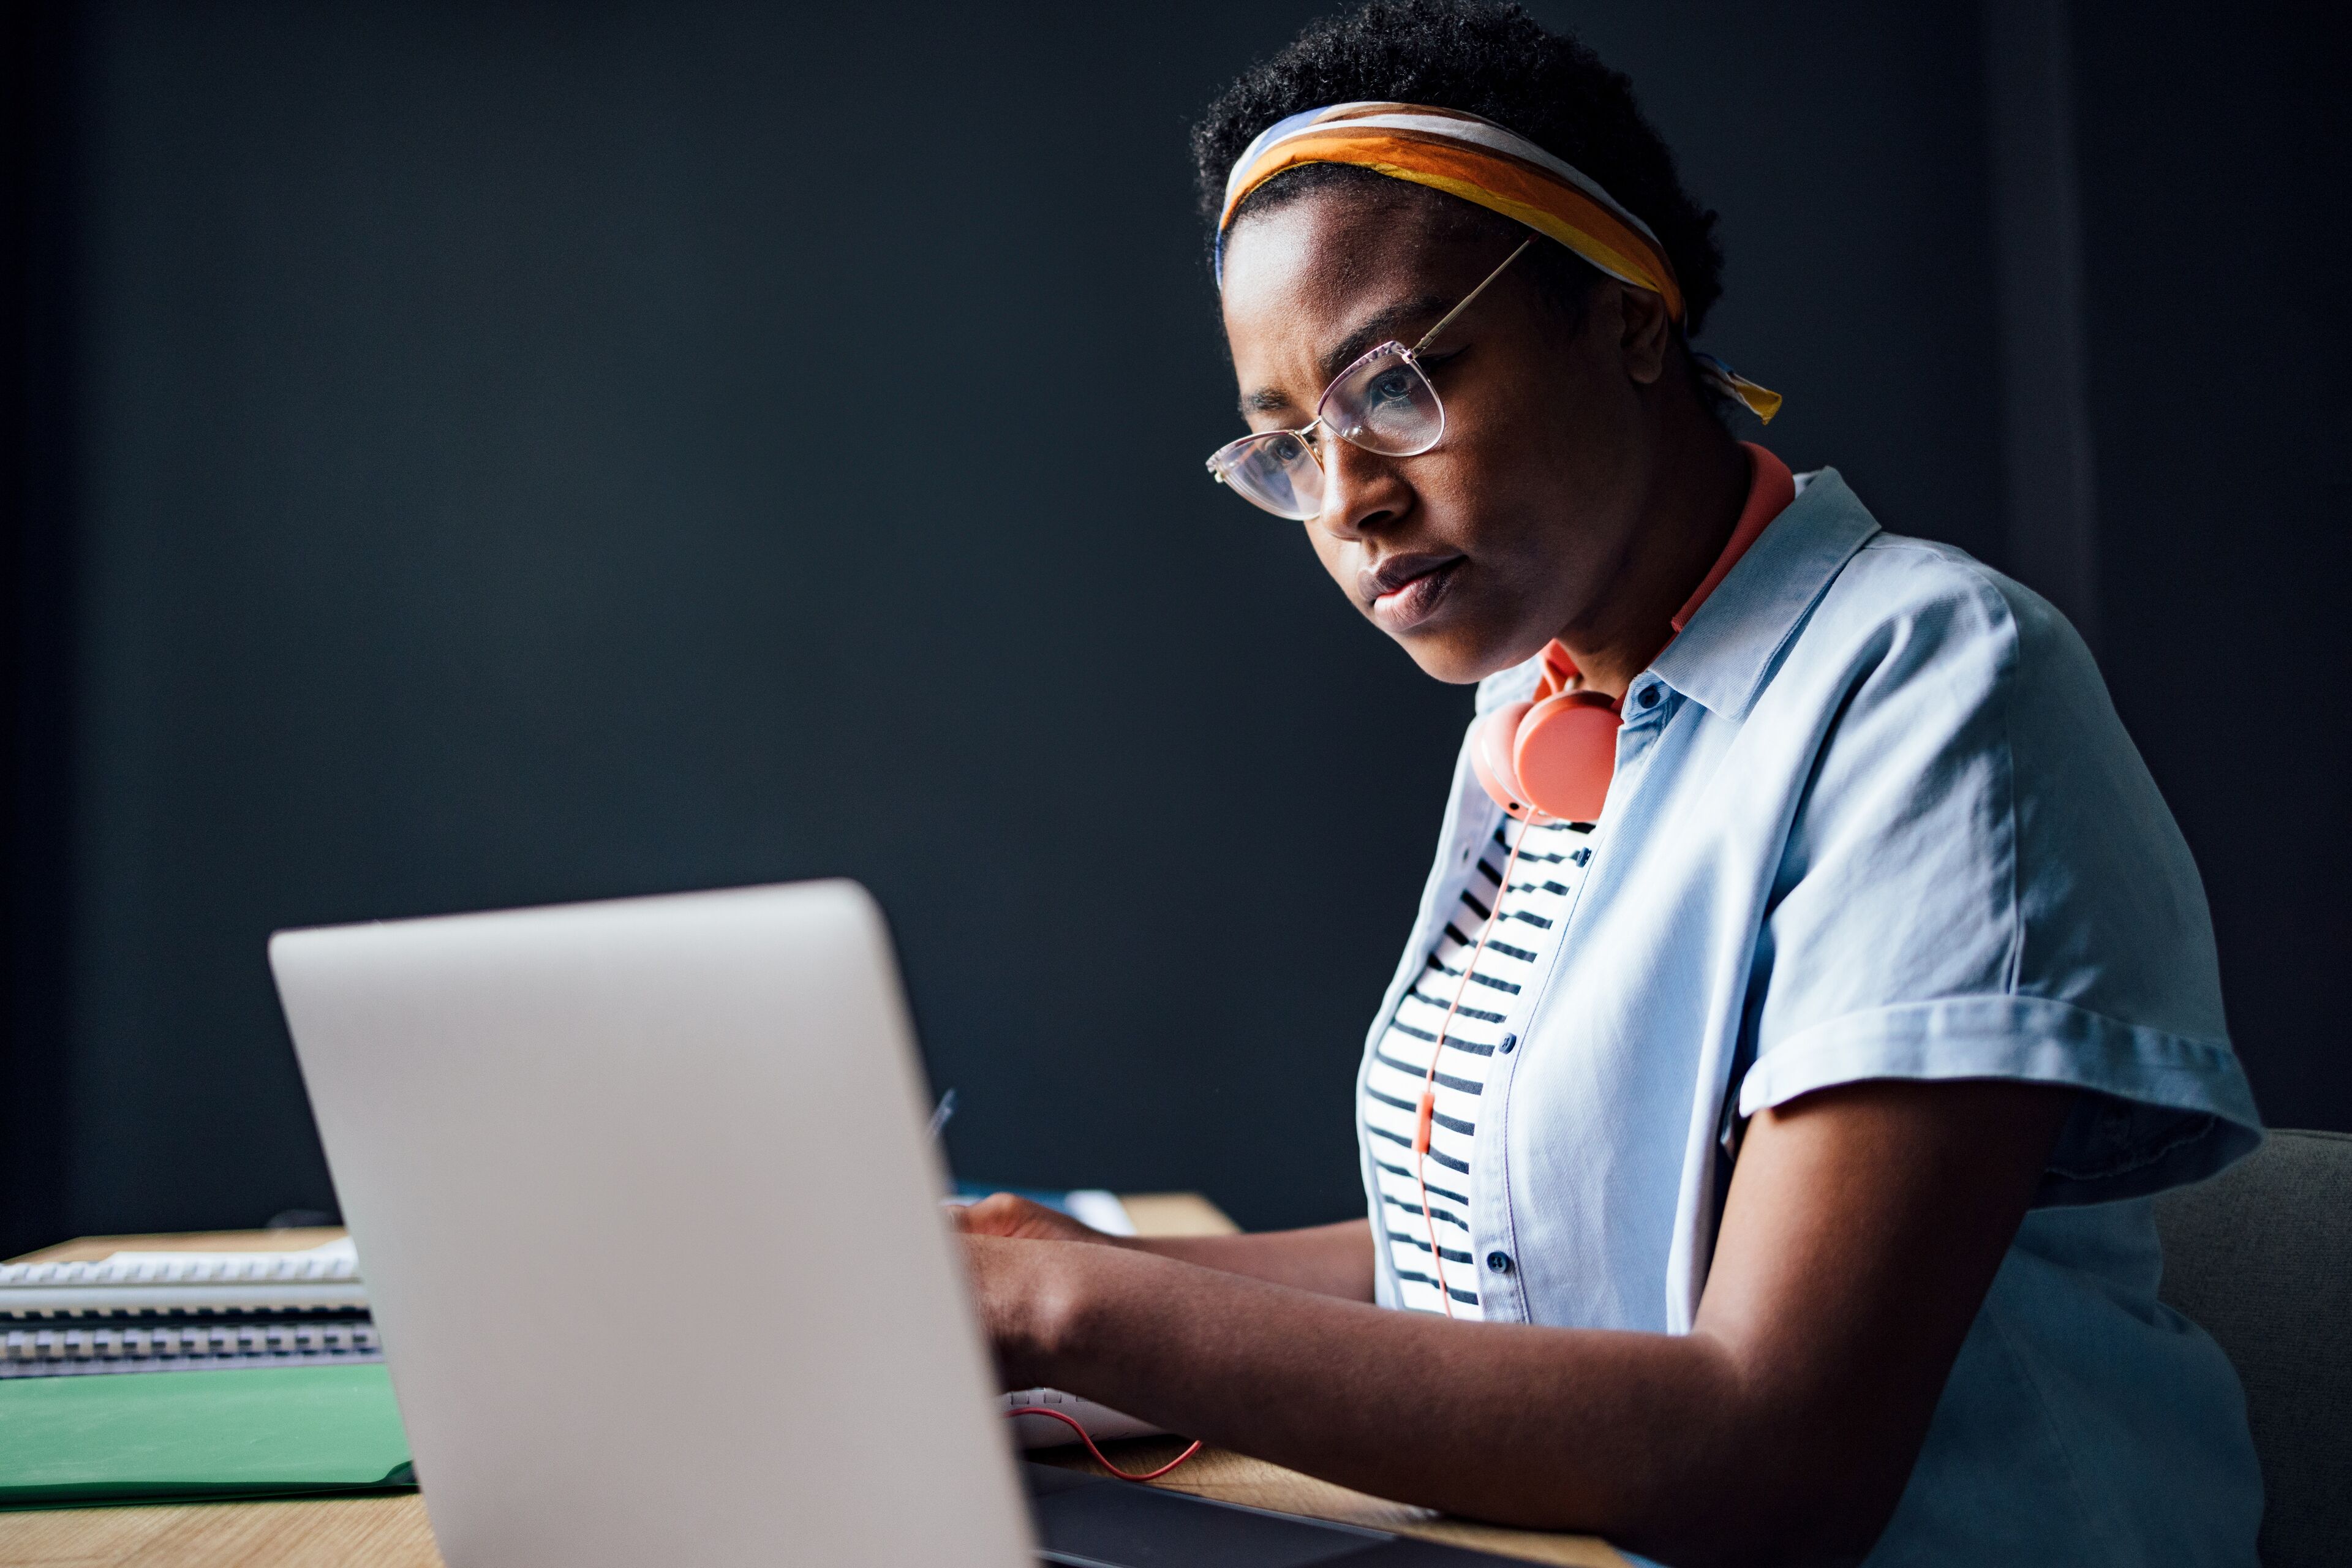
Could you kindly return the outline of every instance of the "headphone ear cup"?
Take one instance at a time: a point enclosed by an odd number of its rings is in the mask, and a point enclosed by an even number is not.
[[[1614,770],[1616,735],[1621,721],[1616,702],[1601,692],[1577,689],[1536,702],[1517,724],[1512,746],[1511,777],[1528,803],[1548,816],[1569,822],[1598,821]]]
[[[1534,704],[1525,700],[1501,706],[1479,721],[1473,732],[1469,751],[1475,776],[1489,795],[1511,816],[1523,819],[1528,812],[1514,757],[1515,740],[1518,727]]]

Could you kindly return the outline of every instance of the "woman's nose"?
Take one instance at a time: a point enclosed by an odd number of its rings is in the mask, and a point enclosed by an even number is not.
[[[1333,538],[1353,542],[1379,531],[1384,524],[1404,514],[1412,495],[1395,459],[1370,452],[1335,437],[1327,440],[1319,456],[1325,477],[1324,502],[1316,524]]]

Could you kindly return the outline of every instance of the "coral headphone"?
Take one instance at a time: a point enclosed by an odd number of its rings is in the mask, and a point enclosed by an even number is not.
[[[1535,696],[1497,709],[1478,724],[1471,739],[1470,758],[1475,774],[1486,792],[1514,818],[1596,822],[1613,774],[1616,733],[1621,722],[1619,701],[1601,692],[1574,688],[1580,674],[1563,646],[1555,639],[1541,651],[1542,673]]]
[[[1534,697],[1500,707],[1476,725],[1468,746],[1473,770],[1481,786],[1516,820],[1597,822],[1612,778],[1620,716],[1617,700],[1580,687],[1580,675],[1564,646],[1555,639],[1541,652],[1542,673]],[[1751,485],[1743,510],[1723,552],[1701,584],[1669,623],[1677,635],[1773,518],[1795,498],[1793,477],[1785,464],[1762,447],[1743,442],[1749,458]]]

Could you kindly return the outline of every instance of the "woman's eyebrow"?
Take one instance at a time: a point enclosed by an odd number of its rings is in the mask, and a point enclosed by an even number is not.
[[[1394,336],[1400,324],[1413,320],[1437,318],[1447,307],[1447,300],[1434,296],[1393,303],[1365,319],[1318,360],[1318,373],[1325,386],[1343,370],[1376,344]],[[1255,413],[1276,413],[1293,405],[1290,398],[1276,388],[1264,386],[1244,395],[1238,406],[1244,418]]]
[[[1322,355],[1318,369],[1326,384],[1349,364],[1378,343],[1396,336],[1400,324],[1418,319],[1436,319],[1448,308],[1448,301],[1442,298],[1429,297],[1394,303],[1370,316]]]

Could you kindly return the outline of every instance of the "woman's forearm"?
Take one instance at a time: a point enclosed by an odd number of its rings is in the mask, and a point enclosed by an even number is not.
[[[1372,1301],[1375,1259],[1369,1221],[1360,1219],[1317,1227],[1240,1235],[1155,1238],[1121,1238],[1118,1246],[1228,1274],[1235,1274],[1319,1295],[1362,1302]]]
[[[1748,1467],[1727,1461],[1727,1446],[1745,1434],[1729,1359],[1706,1339],[1449,1322],[1425,1315],[1390,1311],[1156,1257],[1078,1251],[1062,1288],[1018,1378],[1065,1387],[1181,1431],[1367,1491],[1501,1522],[1599,1532],[1634,1547],[1709,1553],[1673,1527],[1703,1477],[1710,1510],[1757,1520],[1748,1499],[1727,1494],[1721,1479]]]

